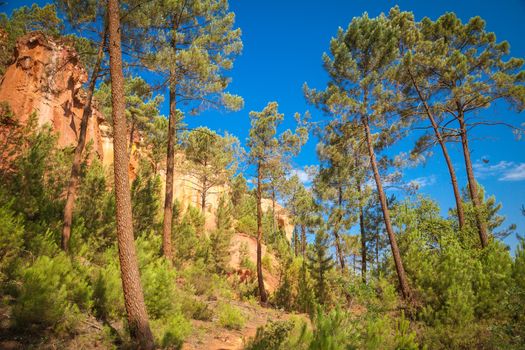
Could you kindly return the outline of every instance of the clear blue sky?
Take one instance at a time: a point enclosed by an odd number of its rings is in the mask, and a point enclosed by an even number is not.
[[[425,1],[347,0],[268,0],[264,1],[246,0],[230,0],[231,9],[236,13],[236,24],[242,29],[244,48],[242,55],[236,60],[231,76],[233,80],[230,91],[242,95],[245,100],[245,109],[236,113],[206,112],[199,116],[186,118],[191,127],[205,125],[213,129],[230,132],[244,142],[248,134],[249,126],[248,111],[261,110],[268,101],[278,101],[282,112],[286,115],[285,127],[293,125],[293,113],[310,110],[314,119],[323,119],[322,114],[306,104],[302,92],[302,86],[306,81],[311,87],[324,88],[326,81],[326,76],[321,65],[321,54],[328,49],[328,43],[339,27],[346,27],[352,18],[367,12],[372,16],[388,11],[392,6],[399,5],[401,9],[413,11],[417,19],[427,16],[433,19],[446,12],[452,11],[465,21],[471,17],[479,15],[486,20],[488,30],[495,32],[498,39],[510,41],[512,56],[525,57],[525,42],[523,38],[523,19],[525,15],[525,0],[492,1],[454,0]],[[481,184],[503,204],[502,214],[507,216],[507,224],[516,223],[520,234],[525,234],[525,217],[521,216],[520,208],[525,202],[525,141],[517,141],[508,129],[493,127],[472,132],[472,156],[476,163],[476,173]],[[404,175],[407,181],[416,179],[422,183],[421,192],[427,194],[440,203],[444,212],[453,205],[453,197],[444,163],[437,148],[435,154],[426,164],[417,168],[405,170]],[[311,139],[295,161],[297,168],[317,163],[315,152],[316,139]],[[518,115],[508,110],[506,105],[502,104],[490,109],[486,113],[514,123],[525,122],[525,113]],[[462,187],[466,184],[460,147],[450,145]],[[10,1],[0,9],[9,13],[15,7],[34,1]],[[390,151],[408,151],[413,144],[408,139]],[[515,237],[509,237],[504,241],[513,248],[517,241]],[[481,157],[490,160],[487,164],[481,162]],[[41,4],[50,1],[37,1]]]

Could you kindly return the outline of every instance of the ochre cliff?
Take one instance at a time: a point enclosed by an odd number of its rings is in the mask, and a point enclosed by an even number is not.
[[[0,102],[4,101],[8,103],[15,115],[24,123],[35,112],[39,125],[49,124],[58,135],[58,146],[63,147],[76,145],[84,101],[84,94],[81,88],[87,79],[87,74],[80,64],[78,55],[75,50],[62,41],[51,40],[39,32],[34,32],[21,37],[17,42],[12,63],[7,69],[0,81]],[[99,124],[105,119],[96,109],[88,125],[87,139],[93,141],[94,150],[99,157],[103,159],[102,141]]]
[[[58,135],[58,147],[76,147],[85,96],[82,86],[87,81],[88,76],[80,61],[78,54],[64,41],[51,39],[38,31],[22,36],[17,42],[12,62],[0,80],[0,102],[7,102],[18,119],[23,123],[34,113],[40,126],[48,123]],[[95,154],[108,168],[113,162],[113,146],[112,129],[103,116],[96,108],[95,102],[92,116],[88,122],[87,141],[92,143]],[[199,207],[200,199],[199,193],[194,184],[195,180],[184,173],[185,161],[183,154],[177,154],[176,159],[174,189],[174,197],[185,209],[189,204]],[[230,191],[226,185],[210,189],[207,199],[206,216],[206,227],[209,231],[215,227],[215,213],[220,197]],[[284,209],[276,204],[277,223],[285,230],[287,237],[291,238],[293,227]],[[137,157],[132,154],[129,171],[132,178],[136,175],[137,165]],[[263,210],[271,210],[271,201],[263,199]],[[140,137],[136,138],[137,153],[141,152]],[[164,170],[160,169],[160,176],[164,177]]]

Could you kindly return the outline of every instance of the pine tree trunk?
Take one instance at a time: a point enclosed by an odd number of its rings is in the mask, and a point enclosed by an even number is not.
[[[341,270],[344,270],[345,268],[345,262],[341,247],[340,237],[338,232],[335,228],[333,231],[336,250],[336,254],[339,261],[339,264],[341,268]]]
[[[469,191],[474,209],[478,231],[482,248],[485,248],[488,244],[487,229],[481,214],[482,206],[480,202],[477,186],[477,182],[474,175],[470,154],[466,127],[463,114],[460,112],[457,118],[460,126],[460,133],[463,152],[468,182]]]
[[[464,212],[463,208],[462,201],[457,179],[456,173],[451,159],[448,152],[445,142],[439,129],[438,125],[435,120],[434,116],[429,107],[426,100],[423,96],[415,80],[409,71],[413,85],[415,88],[421,101],[423,104],[427,115],[430,121],[436,138],[439,144],[446,162],[450,177],[456,204],[456,208],[458,217],[458,222],[460,230],[464,228],[465,222]]]
[[[367,244],[366,235],[364,223],[364,218],[363,203],[361,183],[358,178],[356,185],[358,194],[359,208],[359,221],[361,241],[361,258],[362,256],[361,265],[361,269],[362,281],[366,284],[367,262]],[[359,165],[359,160],[357,156],[355,158],[355,168],[358,169]]]
[[[127,130],[125,114],[124,80],[122,66],[121,40],[120,25],[119,4],[117,0],[108,0],[110,69],[111,79],[113,128],[114,138],[114,179],[116,203],[116,215],[118,246],[123,291],[130,335],[140,349],[154,349],[153,337],[150,328],[142,290],[134,239],[130,190],[128,172],[129,163],[127,151]]]
[[[297,231],[297,227],[296,225],[293,231],[293,244],[294,252],[295,256],[299,256],[299,239]]]
[[[370,160],[378,193],[386,229],[389,237],[391,249],[395,264],[401,291],[404,299],[408,299],[411,297],[411,293],[405,271],[403,266],[402,261],[394,232],[392,227],[386,196],[384,192],[377,164],[368,118],[367,116],[362,116],[361,120],[364,127]]]
[[[201,201],[201,211],[204,217],[205,217],[206,213],[205,213],[207,198],[208,184],[207,180],[208,176],[204,174],[202,182]],[[207,157],[204,161],[204,168],[207,169],[207,163],[208,165]]]
[[[256,261],[257,269],[258,289],[261,303],[267,303],[267,295],[265,289],[263,277],[262,266],[262,207],[261,203],[262,197],[261,168],[261,165],[262,164],[258,163],[257,168],[257,263]]]
[[[375,256],[377,273],[377,277],[379,280],[380,273],[379,256],[379,231],[377,231],[376,238]]]
[[[362,255],[361,267],[362,281],[366,284],[367,264],[367,244],[366,235],[364,223],[364,216],[363,207],[361,201],[361,187],[358,183],[359,191],[359,201],[360,199],[359,208],[359,220],[361,239],[361,257]]]
[[[345,262],[341,247],[341,245],[339,233],[339,228],[341,227],[342,215],[342,200],[343,202],[342,195],[342,190],[341,186],[339,186],[338,191],[338,213],[337,222],[333,230],[334,239],[336,250],[336,254],[342,271],[343,270],[345,269]]]
[[[307,258],[306,257],[306,228],[304,224],[302,224],[301,227],[301,251],[303,259]]]
[[[203,180],[201,196],[201,211],[203,215],[204,216],[205,216],[206,202],[207,192],[206,187],[207,185],[206,180]]]
[[[133,147],[133,143],[135,128],[135,122],[132,117],[131,124],[130,132],[129,145],[129,156],[131,159]]]
[[[62,249],[67,252],[69,248],[69,242],[71,234],[71,229],[74,207],[76,198],[76,194],[80,178],[82,155],[85,147],[88,123],[92,113],[91,107],[95,88],[102,62],[106,40],[106,26],[104,23],[104,29],[102,35],[101,42],[98,48],[97,57],[95,64],[92,71],[88,88],[80,126],[78,142],[75,149],[67,193],[66,202],[63,214],[63,226],[61,244]]]
[[[276,197],[275,188],[273,188],[272,191],[272,234],[275,234],[276,230],[276,224],[275,209]]]
[[[172,247],[172,232],[173,210],[173,197],[174,175],[174,151],[176,139],[176,127],[178,120],[176,105],[175,80],[175,75],[172,71],[170,77],[169,98],[170,108],[168,132],[167,154],[166,171],[165,202],[164,203],[163,230],[163,256],[171,263],[173,258]]]

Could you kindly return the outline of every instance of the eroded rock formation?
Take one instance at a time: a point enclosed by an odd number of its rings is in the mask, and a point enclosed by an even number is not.
[[[0,101],[6,101],[14,113],[22,122],[27,121],[30,116],[35,113],[39,125],[49,124],[58,135],[58,145],[62,147],[73,146],[77,143],[84,98],[84,94],[81,88],[87,79],[87,75],[79,61],[79,57],[75,50],[62,41],[51,40],[41,33],[35,32],[21,37],[17,43],[14,54],[14,61],[7,69],[0,81]],[[103,159],[102,141],[99,124],[104,121],[103,116],[95,109],[88,125],[87,140],[92,141],[94,150],[99,157]]]
[[[23,123],[35,112],[39,126],[49,124],[58,135],[58,147],[76,147],[85,96],[82,86],[87,80],[88,76],[80,61],[78,54],[64,41],[50,39],[38,31],[21,37],[17,43],[12,64],[7,69],[0,81],[0,102],[7,102],[18,119]],[[107,168],[113,164],[113,143],[111,126],[107,123],[102,113],[97,110],[95,105],[88,125],[87,142],[92,142],[95,153]],[[200,197],[198,190],[192,184],[195,180],[183,172],[185,159],[183,154],[177,154],[176,159],[174,190],[174,198],[181,203],[182,209],[191,205],[199,207]],[[215,213],[220,197],[229,191],[228,186],[220,186],[210,190],[207,200],[206,215],[206,230],[215,228]],[[288,238],[291,238],[293,227],[284,209],[277,204],[276,211],[278,225],[284,229]],[[138,165],[137,155],[141,153],[141,138],[137,135],[135,151],[130,160],[130,177],[135,177]],[[271,210],[271,201],[264,199],[263,210]],[[162,168],[159,175],[164,176]]]

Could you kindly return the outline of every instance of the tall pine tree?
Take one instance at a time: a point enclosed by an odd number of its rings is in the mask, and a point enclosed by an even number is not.
[[[242,50],[241,33],[239,29],[234,29],[235,14],[228,11],[228,2],[223,0],[200,0],[182,1],[160,0],[147,1],[133,0],[130,5],[137,10],[130,14],[135,41],[129,43],[134,46],[141,45],[140,61],[157,74],[163,85],[168,90],[169,112],[166,171],[166,178],[163,227],[163,251],[168,260],[172,259],[171,230],[173,213],[174,157],[176,138],[176,131],[183,115],[178,108],[185,109],[192,115],[210,107],[237,110],[241,108],[243,103],[241,98],[225,92],[230,82],[225,73],[232,68],[234,57]]]

